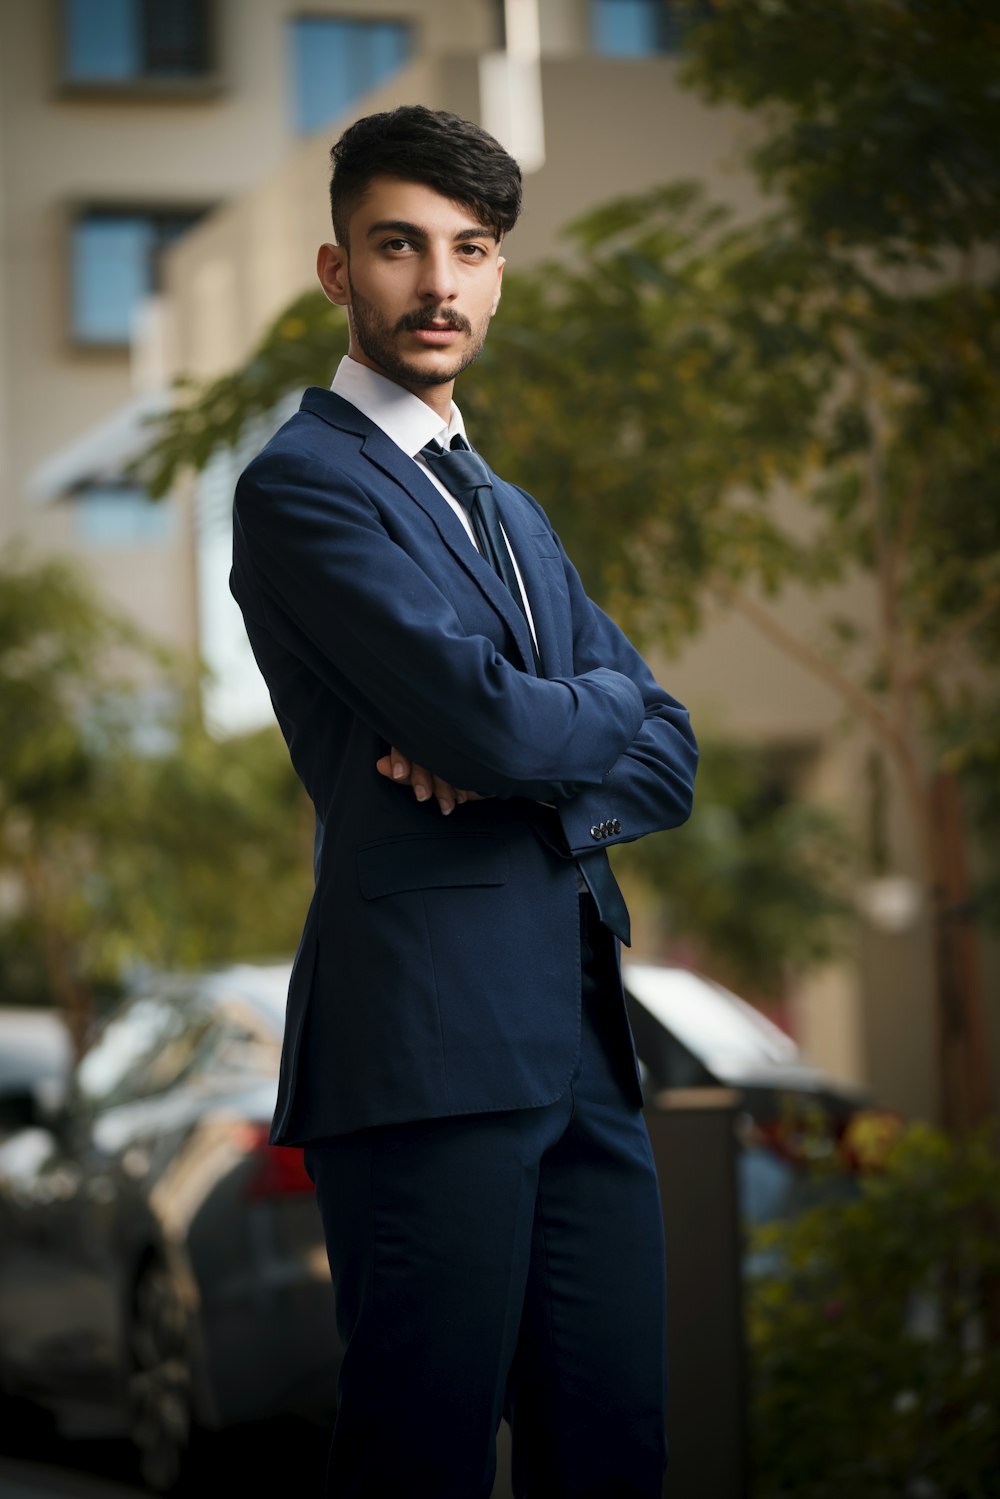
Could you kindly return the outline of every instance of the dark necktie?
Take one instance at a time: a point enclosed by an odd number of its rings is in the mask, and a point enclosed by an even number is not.
[[[422,448],[422,455],[432,472],[465,509],[484,558],[502,580],[527,618],[527,612],[510,553],[500,523],[488,469],[482,459],[472,451],[461,435],[455,435],[450,451],[446,451],[435,441]],[[628,911],[604,850],[595,850],[576,862],[593,897],[601,920],[627,944],[631,938]],[[535,664],[539,668],[538,654],[532,639]]]
[[[503,582],[527,619],[527,611],[511,555],[500,522],[490,476],[486,464],[468,445],[460,435],[453,437],[451,451],[444,451],[436,441],[424,447],[422,455],[433,473],[459,502],[469,517],[478,546],[484,558]],[[536,667],[539,660],[535,651]]]

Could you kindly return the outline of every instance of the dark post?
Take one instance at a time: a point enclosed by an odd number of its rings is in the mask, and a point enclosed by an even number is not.
[[[671,1499],[744,1499],[747,1491],[746,1454],[746,1370],[741,1267],[741,1232],[736,1164],[736,1118],[740,1094],[726,1089],[664,1090],[645,1111],[662,1195],[667,1257],[669,1388],[666,1421],[671,1454],[663,1493]]]
[[[669,1392],[666,1419],[671,1454],[664,1486],[664,1499],[745,1499],[747,1492],[746,1433],[746,1376],[741,1265],[741,1234],[736,1165],[736,1117],[740,1104],[740,1093],[722,1088],[662,1091],[647,1105],[646,1114],[663,1204],[667,1259]],[[498,1473],[491,1499],[510,1499],[510,1439],[504,1423],[498,1442]]]

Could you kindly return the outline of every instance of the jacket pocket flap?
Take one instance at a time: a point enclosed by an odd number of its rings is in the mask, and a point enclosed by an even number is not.
[[[357,871],[361,892],[367,900],[414,890],[449,887],[500,886],[508,880],[508,859],[503,840],[489,835],[457,833],[439,836],[420,836],[388,840],[359,848],[357,855]]]

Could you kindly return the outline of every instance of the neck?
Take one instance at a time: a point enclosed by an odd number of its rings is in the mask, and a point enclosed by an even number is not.
[[[426,384],[410,383],[399,378],[370,358],[352,341],[348,350],[348,357],[375,372],[413,394],[430,407],[446,423],[450,422],[455,379],[439,384]]]
[[[407,384],[403,382],[397,382],[428,405],[447,424],[451,421],[454,380],[444,385],[426,386],[416,386]]]

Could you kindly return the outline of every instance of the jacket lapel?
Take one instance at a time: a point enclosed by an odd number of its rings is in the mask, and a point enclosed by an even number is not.
[[[311,387],[303,397],[301,409],[308,410],[339,429],[351,432],[362,439],[361,448],[363,456],[404,489],[435,525],[443,543],[455,560],[476,583],[508,626],[517,643],[524,669],[532,675],[536,674],[530,634],[525,618],[504,584],[474,546],[460,521],[436,487],[417,465],[379,428],[354,406],[331,391]],[[522,559],[522,549],[511,537],[529,594],[532,614],[538,628],[535,599],[538,588],[532,589]],[[507,508],[503,512],[503,525],[507,528]]]
[[[513,486],[493,475],[495,497],[502,525],[519,567],[533,618],[542,673],[549,677],[572,674],[572,642],[569,601],[559,553],[551,533],[535,510]]]

